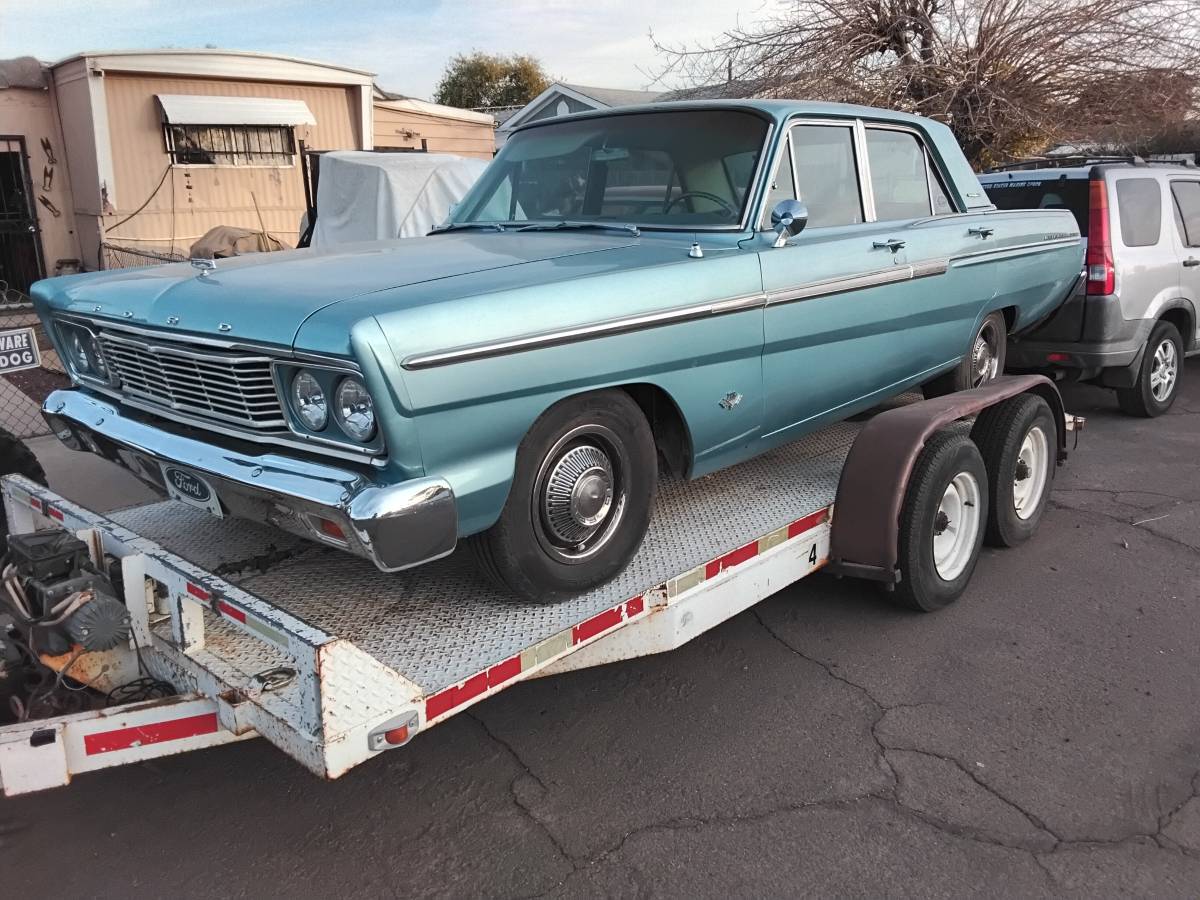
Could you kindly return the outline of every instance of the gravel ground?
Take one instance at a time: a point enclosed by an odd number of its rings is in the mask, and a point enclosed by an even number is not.
[[[1109,392],[1068,388],[1068,407],[1090,419],[1078,451],[1057,478],[1052,506],[1035,541],[1016,550],[986,551],[967,596],[938,615],[916,615],[893,609],[872,587],[815,575],[672,653],[519,685],[333,783],[321,783],[261,740],[84,776],[68,789],[0,801],[0,881],[12,896],[330,896],[845,896],[1196,897],[1200,887],[1200,365],[1194,364],[1172,414],[1155,421],[1121,417]]]

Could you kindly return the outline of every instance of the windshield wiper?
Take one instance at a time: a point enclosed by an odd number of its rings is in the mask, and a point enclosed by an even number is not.
[[[505,224],[497,222],[463,222],[459,223],[452,223],[435,228],[428,233],[433,234],[462,230],[482,229],[502,232],[506,230]]]
[[[621,223],[591,222],[573,221],[562,220],[548,223],[532,223],[516,229],[518,231],[556,230],[563,229],[594,229],[617,230],[629,233],[635,236],[640,236],[640,230],[636,225]]]

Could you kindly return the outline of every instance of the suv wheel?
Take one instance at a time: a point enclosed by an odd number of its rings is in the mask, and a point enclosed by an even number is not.
[[[923,394],[927,399],[988,384],[1004,372],[1007,336],[1007,323],[1003,313],[998,311],[991,313],[984,319],[976,333],[967,352],[957,367],[922,386]]]
[[[1178,393],[1178,387],[1183,371],[1183,342],[1176,327],[1169,322],[1159,321],[1153,328],[1145,349],[1135,384],[1130,388],[1117,389],[1117,396],[1120,407],[1126,414],[1144,417],[1153,417],[1163,414],[1171,407]]]

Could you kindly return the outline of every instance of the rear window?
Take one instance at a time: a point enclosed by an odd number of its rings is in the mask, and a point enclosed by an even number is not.
[[[1088,179],[1075,178],[1026,179],[1014,178],[1010,180],[982,183],[990,200],[1001,210],[1040,209],[1067,209],[1074,215],[1081,234],[1086,237],[1088,230],[1089,190]]]
[[[1162,203],[1160,186],[1154,178],[1126,178],[1115,182],[1123,245],[1127,247],[1137,247],[1152,246],[1158,243],[1161,229]]]

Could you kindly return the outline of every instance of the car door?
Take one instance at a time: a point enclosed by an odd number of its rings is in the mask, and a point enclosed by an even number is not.
[[[939,228],[914,229],[915,220],[932,218],[933,206],[923,145],[915,143],[905,159],[883,162],[883,154],[895,150],[889,134],[875,141],[881,175],[873,177],[868,163],[870,129],[858,121],[802,121],[792,126],[781,152],[765,214],[783,197],[796,196],[807,204],[809,214],[808,227],[782,247],[761,250],[760,258],[767,297],[763,365],[766,437],[774,442],[789,439],[851,414],[922,379],[952,358],[947,320],[967,317],[969,310],[956,308],[934,282],[947,274],[947,249],[938,245]],[[889,184],[888,179],[907,165],[910,176],[903,184]],[[877,213],[874,189],[879,189],[884,221]],[[942,191],[943,211],[954,212]]]
[[[1191,301],[1195,308],[1200,312],[1200,179],[1173,179],[1170,183],[1178,241],[1176,249],[1179,265],[1180,290],[1183,297]],[[1182,336],[1186,348],[1194,345],[1199,332]]]

